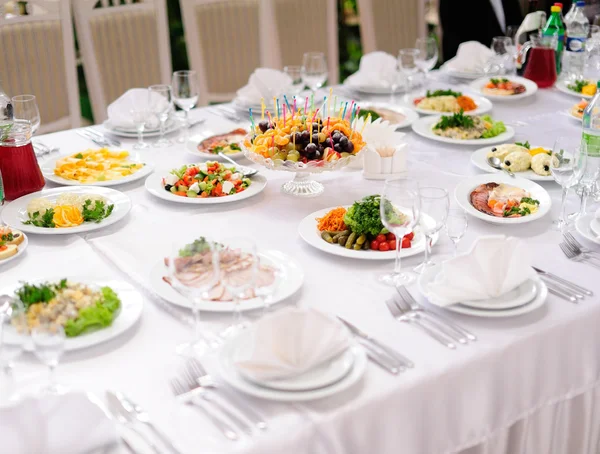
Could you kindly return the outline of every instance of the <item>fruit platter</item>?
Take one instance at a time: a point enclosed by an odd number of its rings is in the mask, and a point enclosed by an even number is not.
[[[242,149],[247,158],[270,169],[295,172],[294,179],[284,184],[281,189],[288,194],[303,197],[311,197],[319,195],[325,190],[322,184],[310,179],[310,173],[338,170],[348,165],[365,146],[362,133],[368,122],[362,122],[362,131],[357,130],[357,120],[360,109],[355,102],[345,104],[336,112],[336,105],[332,110],[326,99],[320,109],[309,108],[307,99],[304,108],[289,105],[286,100],[281,114],[272,115],[268,110],[263,110],[262,118],[256,125],[251,111],[250,118],[252,125],[250,134],[245,138]]]

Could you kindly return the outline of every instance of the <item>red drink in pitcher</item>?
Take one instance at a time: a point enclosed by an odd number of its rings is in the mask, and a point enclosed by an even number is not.
[[[557,77],[556,69],[555,50],[551,48],[543,47],[532,47],[528,52],[527,65],[524,73],[524,77],[535,82],[539,88],[545,88],[552,87],[556,81]]]
[[[31,127],[29,123],[21,122],[4,122],[0,127],[0,173],[2,174],[5,197],[8,200],[13,200],[30,193],[38,191],[44,187],[45,181],[37,161],[31,141]]]

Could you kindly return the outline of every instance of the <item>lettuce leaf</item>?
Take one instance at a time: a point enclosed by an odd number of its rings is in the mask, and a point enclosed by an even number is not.
[[[492,128],[486,131],[482,134],[482,138],[490,138],[495,137],[501,134],[506,131],[506,127],[502,121],[493,121],[489,115],[484,115],[480,118],[492,124]]]
[[[68,320],[64,327],[65,333],[67,337],[75,337],[90,331],[105,328],[111,325],[115,317],[117,310],[120,308],[121,302],[116,293],[109,287],[101,287],[103,298],[94,305],[80,310],[79,315],[76,319]]]

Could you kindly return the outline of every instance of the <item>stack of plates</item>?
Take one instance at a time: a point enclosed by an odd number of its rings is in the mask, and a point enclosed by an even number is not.
[[[252,347],[252,327],[243,332],[224,346],[219,355],[219,361],[221,377],[232,386],[242,392],[256,397],[278,401],[306,401],[324,398],[346,390],[361,378],[366,368],[367,360],[365,352],[362,348],[355,344],[338,356],[325,363],[297,376],[284,379],[259,381],[246,375],[236,367],[235,358],[247,349]]]
[[[445,306],[444,309],[463,314],[482,317],[509,317],[524,314],[535,310],[543,305],[547,298],[548,290],[545,284],[536,276],[514,289],[504,294],[494,298],[483,300],[471,301],[467,301],[449,306]],[[428,284],[434,281],[442,269],[441,263],[426,270],[421,276],[419,280],[419,289],[428,299],[431,303],[436,304],[436,297],[428,291]]]
[[[579,217],[576,222],[576,229],[578,233],[588,240],[600,245],[600,219],[593,214],[586,214]]]
[[[103,122],[103,126],[106,130],[115,135],[128,138],[133,138],[137,137],[137,130],[133,127],[125,127],[114,125],[108,120]],[[165,123],[165,134],[167,134],[176,131],[180,127],[180,123],[177,119],[172,117]],[[158,125],[153,125],[144,129],[144,137],[156,137],[160,135],[160,129]]]

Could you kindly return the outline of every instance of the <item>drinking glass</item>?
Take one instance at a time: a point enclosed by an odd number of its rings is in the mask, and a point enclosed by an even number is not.
[[[427,80],[428,74],[435,66],[437,64],[438,56],[438,48],[437,41],[431,37],[426,37],[424,38],[417,38],[415,48],[419,50],[419,54],[417,57],[417,65],[425,73],[425,80]]]
[[[567,142],[560,138],[555,143],[551,156],[550,167],[550,171],[555,180],[562,187],[562,194],[559,218],[553,222],[555,229],[561,231],[566,227],[568,223],[565,218],[565,203],[569,189],[575,186],[580,182],[586,166],[587,155],[583,147],[576,147],[568,148],[563,145]]]
[[[150,114],[150,92],[147,97],[137,97],[135,102],[130,107],[130,114],[136,129],[138,141],[133,147],[135,149],[146,149],[150,147],[149,144],[145,143],[143,139],[143,134],[149,120]]]
[[[577,192],[580,196],[580,206],[579,215],[585,215],[587,212],[588,199],[595,197],[598,192],[598,180],[600,177],[600,158],[592,157],[588,154],[588,146],[586,142],[582,141],[581,146],[581,150],[585,155],[586,162],[577,187]]]
[[[157,85],[153,85],[149,87],[150,107],[151,112],[156,116],[160,124],[160,138],[154,143],[154,147],[161,148],[167,147],[172,145],[172,141],[164,137],[166,121],[168,120],[173,109],[172,100],[172,91],[171,86],[164,84]]]
[[[431,255],[431,249],[434,235],[444,227],[448,216],[449,204],[448,190],[436,187],[420,187],[421,211],[421,218],[420,225],[425,237],[425,252],[424,261],[414,269],[416,273],[421,273],[426,269],[434,265]]]
[[[201,302],[210,299],[210,292],[219,284],[219,263],[218,244],[201,237],[190,243],[175,242],[172,246],[171,253],[167,263],[170,285],[178,292],[184,296],[190,301],[194,322],[194,336],[191,341],[177,346],[176,352],[181,355],[190,357],[204,355],[209,349],[217,346],[214,341],[208,333],[204,334],[199,307]]]
[[[14,298],[9,300],[8,310],[0,319],[0,366],[5,376],[10,376],[12,372],[14,360],[18,358],[22,352],[29,333],[24,306],[19,299]],[[11,330],[10,342],[5,342],[6,336],[5,330]]]
[[[420,57],[421,53],[419,49],[412,48],[400,49],[397,61],[400,72],[404,77],[405,81],[405,85],[406,93],[410,92],[410,77],[418,72],[419,67],[417,63]]]
[[[514,44],[514,40],[516,36],[516,34],[520,26],[518,25],[510,25],[506,27],[505,37],[506,36],[512,39]]]
[[[516,47],[512,38],[505,36],[493,37],[491,48],[495,54],[495,58],[500,66],[502,71],[506,74],[514,74],[516,70],[515,57],[516,59]]]
[[[419,220],[421,209],[421,202],[418,182],[414,180],[406,178],[386,180],[380,202],[380,214],[383,225],[396,236],[396,255],[395,264],[393,272],[382,275],[379,279],[383,284],[394,286],[401,285],[405,285],[413,281],[415,277],[414,274],[408,271],[403,271],[401,267],[401,250],[402,238],[407,234],[413,231]]]
[[[325,84],[328,74],[327,62],[324,53],[320,52],[309,52],[304,54],[303,59],[303,63],[301,71],[303,83],[314,93]]]
[[[251,239],[245,238],[231,238],[223,242],[225,246],[219,250],[219,260],[221,276],[221,282],[232,298],[234,305],[234,310],[232,324],[222,333],[224,337],[234,335],[247,326],[247,323],[243,321],[240,306],[240,301],[245,298],[255,289],[258,274],[259,262],[257,255],[255,243]]]
[[[14,120],[22,120],[27,122],[31,125],[32,131],[32,135],[34,135],[40,126],[41,120],[40,114],[35,95],[25,94],[23,95],[19,95],[12,97],[13,113]]]
[[[176,140],[181,143],[186,143],[189,137],[189,111],[197,104],[199,96],[199,85],[196,71],[186,70],[173,72],[172,81],[172,94],[175,104],[184,111],[185,125],[183,128],[184,134]]]
[[[450,209],[448,213],[448,217],[446,221],[446,231],[447,235],[452,242],[454,247],[454,256],[456,256],[458,251],[458,244],[466,232],[468,227],[468,219],[466,213],[461,209]]]
[[[282,282],[286,281],[287,275],[285,269],[274,260],[272,260],[267,256],[258,255],[258,275],[260,276],[261,271],[264,267],[272,272],[273,280],[265,283],[267,285],[262,285],[261,279],[257,279],[257,284],[254,291],[256,296],[262,299],[263,305],[263,315],[269,313],[274,296]]]
[[[302,66],[284,66],[284,73],[288,75],[292,80],[291,95],[297,95],[303,91],[305,85],[303,81],[302,70]]]
[[[49,385],[43,390],[50,394],[61,394],[67,391],[66,387],[57,384],[56,379],[56,369],[64,352],[65,334],[63,327],[57,323],[43,323],[31,329],[31,337],[33,342],[35,354],[41,362],[47,366],[49,371]]]

